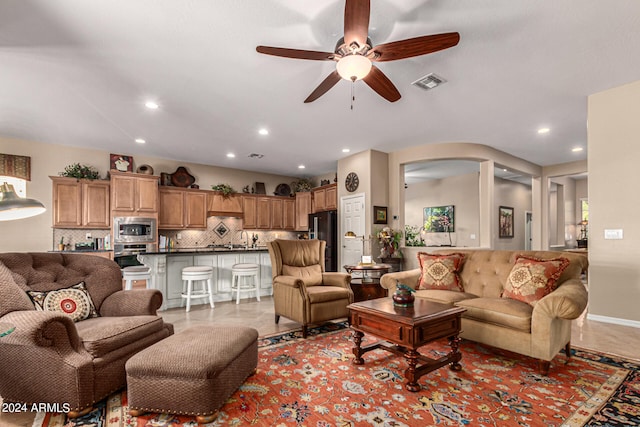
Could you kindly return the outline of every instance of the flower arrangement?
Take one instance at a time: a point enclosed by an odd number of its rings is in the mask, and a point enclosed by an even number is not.
[[[311,191],[312,187],[312,184],[310,179],[306,178],[300,178],[292,182],[292,188],[294,192],[307,192]]]
[[[75,163],[65,167],[64,171],[59,173],[60,176],[65,177],[70,177],[80,179],[88,179],[92,180],[99,179],[100,175],[98,171],[91,166],[82,165],[79,163]]]
[[[424,242],[421,235],[422,228],[418,226],[405,225],[405,240],[406,246],[425,246]]]
[[[212,190],[223,192],[222,193],[224,197],[236,192],[230,185],[226,184],[219,184],[211,186]]]
[[[401,257],[402,255],[399,249],[400,242],[402,238],[402,232],[396,231],[388,227],[383,227],[377,234],[378,243],[380,244],[381,248],[380,258],[393,257]]]

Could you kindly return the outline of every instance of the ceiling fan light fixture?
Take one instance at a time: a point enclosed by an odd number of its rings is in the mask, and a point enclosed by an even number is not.
[[[367,76],[372,68],[372,64],[368,57],[358,54],[352,54],[343,57],[336,63],[336,69],[339,75],[344,79],[350,81],[355,81],[360,80]]]

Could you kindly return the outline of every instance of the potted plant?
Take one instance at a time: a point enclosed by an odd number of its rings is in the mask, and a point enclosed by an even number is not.
[[[65,247],[64,241],[64,237],[61,237],[58,245],[58,249],[59,251],[63,251]]]
[[[311,191],[312,187],[311,179],[307,178],[301,178],[292,182],[292,188],[294,192],[307,192]]]
[[[100,179],[100,175],[98,171],[94,168],[92,166],[82,165],[79,163],[75,163],[65,167],[64,171],[59,173],[60,176],[66,177],[70,177],[80,179],[88,179],[93,180]]]
[[[223,195],[223,197],[227,197],[231,194],[236,192],[230,185],[226,184],[219,184],[211,186],[212,190],[221,192]]]

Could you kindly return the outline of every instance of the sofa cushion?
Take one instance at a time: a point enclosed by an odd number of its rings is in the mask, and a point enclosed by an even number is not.
[[[286,265],[285,263],[282,267],[283,275],[289,276],[293,276],[300,279],[304,282],[306,286],[313,286],[322,284],[322,269],[319,264],[301,267]]]
[[[467,318],[527,332],[531,332],[531,323],[533,308],[531,305],[517,300],[502,298],[474,298],[457,302],[453,305],[466,308],[466,312],[462,314],[462,318]]]
[[[424,298],[429,300],[446,304],[452,305],[456,302],[472,298],[477,298],[477,296],[470,293],[455,291],[435,289],[428,289],[424,290],[417,290],[414,295],[418,298]]]
[[[72,318],[75,323],[90,318],[99,316],[90,295],[87,290],[84,281],[70,287],[49,291],[27,291],[27,293],[35,305],[36,310],[41,311],[52,311],[62,313]]]
[[[349,291],[345,288],[337,286],[315,286],[307,288],[307,292],[309,299],[310,303],[313,304],[338,300],[345,299],[349,299]]]
[[[143,316],[109,317],[92,318],[76,323],[76,328],[86,350],[95,358],[102,357],[112,351],[125,347],[129,344],[162,330],[164,326],[162,318],[158,316],[145,315]]]
[[[419,252],[418,257],[421,273],[418,283],[417,289],[436,289],[454,291],[464,291],[458,274],[461,268],[465,258],[464,254],[458,253],[454,253],[445,255],[441,254],[431,254],[423,252]]]
[[[569,264],[569,260],[563,257],[543,260],[538,258],[524,256],[520,255],[516,259],[515,263],[507,279],[504,291],[501,297],[513,299],[534,305],[542,298],[554,290],[560,276]]]
[[[11,311],[34,310],[34,305],[26,293],[15,282],[10,270],[0,261],[0,318]]]

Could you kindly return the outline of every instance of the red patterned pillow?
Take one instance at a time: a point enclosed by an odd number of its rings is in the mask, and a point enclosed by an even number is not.
[[[28,294],[38,311],[51,311],[60,312],[69,316],[76,322],[92,317],[99,317],[99,316],[83,281],[76,285],[66,288],[50,291],[27,291]]]
[[[533,306],[542,298],[553,291],[556,287],[557,280],[570,263],[568,259],[563,257],[545,260],[536,258],[519,255],[516,259],[515,263],[507,279],[506,285],[502,295],[503,298],[509,298],[525,302]]]
[[[435,289],[459,291],[464,291],[459,275],[459,272],[465,259],[465,255],[461,253],[443,254],[431,254],[423,252],[418,252],[418,259],[420,263],[421,274],[418,283],[417,289]]]

